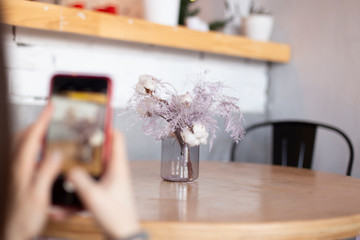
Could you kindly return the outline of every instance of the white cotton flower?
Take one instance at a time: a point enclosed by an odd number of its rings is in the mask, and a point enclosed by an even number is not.
[[[207,137],[205,138],[207,138],[209,134],[206,129],[205,126],[201,123],[194,123],[193,126],[193,131],[196,137],[200,139],[201,138]]]
[[[191,95],[188,93],[185,94],[180,96],[180,102],[183,104],[188,104],[192,103],[192,99],[193,100]]]
[[[193,130],[194,134],[198,139],[200,143],[201,144],[205,145],[207,144],[207,140],[209,135],[208,131],[207,131],[205,126],[201,123],[194,123],[193,126]]]
[[[157,87],[158,82],[150,75],[140,75],[139,78],[139,80],[136,86],[136,92],[140,93],[141,94],[146,94],[148,89],[150,91],[155,91]]]
[[[138,83],[136,86],[135,91],[140,94],[146,94],[146,91],[144,87],[141,83]]]
[[[147,89],[149,89],[151,91],[155,91],[157,87],[158,82],[151,76],[149,75],[141,75],[140,78],[143,82],[143,86]]]
[[[196,146],[200,144],[200,142],[196,136],[191,131],[190,132],[188,128],[186,128],[182,130],[181,133],[180,132],[182,138],[184,142],[190,145],[191,147]]]
[[[209,137],[204,137],[200,139],[199,140],[200,144],[206,145],[207,143],[207,138]]]
[[[189,144],[191,146],[196,146],[202,144],[206,145],[209,134],[204,125],[200,123],[194,123],[192,128],[193,132],[192,132],[187,128],[183,129],[182,133],[181,131],[181,136],[185,143]]]

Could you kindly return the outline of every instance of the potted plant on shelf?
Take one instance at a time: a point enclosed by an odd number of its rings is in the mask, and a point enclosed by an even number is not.
[[[179,20],[179,25],[185,25],[186,23],[186,19],[189,17],[193,17],[199,14],[200,12],[200,8],[195,8],[191,9],[191,4],[192,6],[194,2],[195,4],[195,1],[187,0],[181,0],[180,5]]]
[[[179,18],[179,25],[186,25],[186,27],[193,30],[205,32],[209,31],[209,27],[208,23],[203,20],[199,17],[197,16],[200,12],[200,8],[198,7],[195,8],[191,7],[195,1],[196,0],[181,0]]]
[[[262,41],[268,41],[270,38],[272,31],[274,22],[274,18],[272,14],[262,8],[255,8],[254,2],[252,1],[250,12],[249,16],[245,17],[243,22],[244,32],[245,36],[246,36],[252,39]]]
[[[145,135],[152,135],[158,140],[162,140],[161,169],[161,175],[164,180],[173,181],[191,182],[198,178],[199,168],[199,145],[210,143],[211,149],[215,135],[218,129],[216,116],[224,117],[226,124],[226,131],[231,133],[231,137],[237,142],[243,138],[244,132],[242,125],[243,118],[240,109],[237,105],[238,99],[224,95],[223,92],[224,85],[220,82],[208,82],[201,80],[198,81],[192,91],[185,94],[178,94],[176,90],[170,84],[150,75],[141,75],[137,84],[134,92],[127,105],[127,111],[135,112],[137,119],[143,120],[143,127]]]

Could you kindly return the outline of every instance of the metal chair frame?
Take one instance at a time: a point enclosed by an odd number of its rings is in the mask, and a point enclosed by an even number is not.
[[[352,143],[349,137],[341,130],[332,126],[320,123],[296,121],[269,121],[253,125],[246,129],[246,134],[255,129],[267,126],[272,126],[273,130],[273,143],[272,152],[273,158],[272,160],[275,165],[291,166],[311,169],[312,165],[314,145],[318,127],[324,128],[335,132],[343,137],[349,148],[349,158],[346,175],[351,176],[352,167],[353,163],[354,151]],[[238,144],[233,143],[231,151],[231,157],[230,161],[235,162],[235,155]]]

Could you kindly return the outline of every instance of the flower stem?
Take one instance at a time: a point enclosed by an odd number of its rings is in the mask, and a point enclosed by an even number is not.
[[[186,151],[184,151],[186,147],[188,148],[190,147],[186,144],[184,142],[181,137],[180,133],[180,129],[178,129],[175,131],[175,135],[178,142],[180,146],[181,150],[181,154],[186,162],[188,171],[188,179],[190,182],[193,178],[193,171],[192,164],[190,156],[190,149],[189,149]],[[186,155],[186,156],[183,155],[187,154]]]

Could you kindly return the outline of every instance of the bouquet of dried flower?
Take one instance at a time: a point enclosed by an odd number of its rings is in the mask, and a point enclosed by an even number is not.
[[[136,112],[138,118],[144,120],[143,127],[145,135],[152,135],[158,140],[171,136],[176,138],[182,150],[181,154],[185,154],[184,147],[188,145],[191,147],[203,144],[207,144],[210,135],[210,148],[211,148],[218,129],[216,116],[225,117],[226,131],[231,132],[231,136],[236,143],[244,137],[244,130],[242,126],[243,118],[240,109],[237,105],[238,99],[233,97],[225,96],[223,93],[224,85],[220,82],[207,82],[203,80],[198,81],[192,91],[182,95],[178,94],[172,85],[153,76],[149,75],[141,75],[137,84],[134,92],[127,105],[127,109]],[[189,166],[189,175],[191,175],[191,166]],[[191,165],[191,161],[187,164]]]

